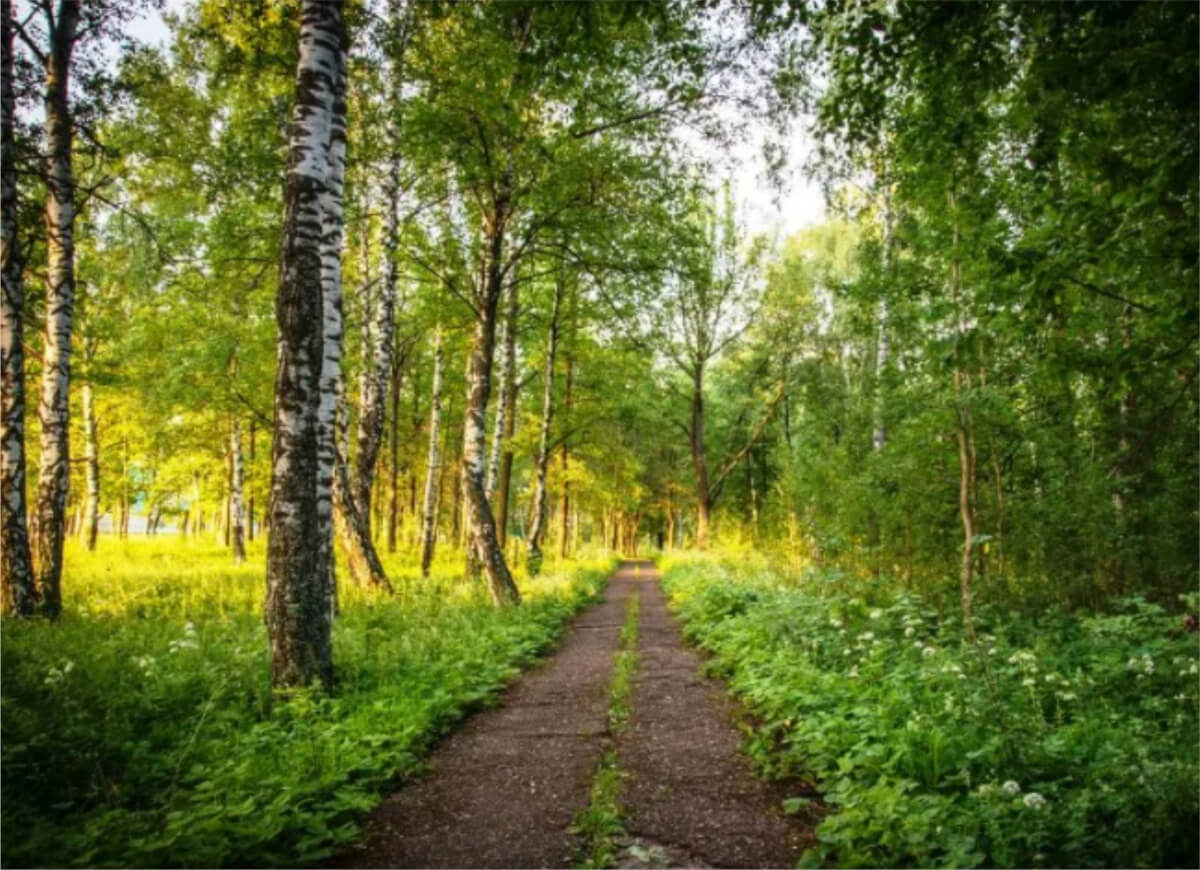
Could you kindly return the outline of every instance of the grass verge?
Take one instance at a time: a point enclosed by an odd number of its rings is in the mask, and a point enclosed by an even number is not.
[[[1174,613],[1135,597],[1103,613],[1043,612],[1036,617],[982,606],[976,612],[976,644],[967,639],[957,612],[941,612],[916,595],[873,580],[855,586],[815,571],[805,578],[788,578],[750,563],[709,558],[679,561],[669,567],[662,581],[690,639],[711,652],[710,666],[745,703],[757,726],[747,746],[764,774],[785,779],[815,778],[828,809],[806,862],[829,866],[1198,866],[1198,639]],[[1194,613],[1194,595],[1184,605]]]
[[[340,686],[335,696],[304,695],[278,704],[270,689],[266,638],[261,617],[263,588],[261,543],[245,566],[233,566],[222,548],[197,541],[104,541],[96,555],[69,549],[64,588],[68,608],[59,624],[3,620],[2,643],[2,805],[0,815],[4,866],[293,866],[321,861],[357,835],[359,821],[388,787],[418,769],[431,744],[473,708],[490,704],[506,683],[552,646],[573,614],[596,597],[612,564],[599,562],[520,581],[524,602],[520,607],[493,608],[480,586],[445,573],[424,583],[396,572],[397,596],[387,599],[344,583],[333,639]]]

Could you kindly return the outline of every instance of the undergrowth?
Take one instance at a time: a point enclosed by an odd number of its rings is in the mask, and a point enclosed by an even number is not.
[[[397,597],[385,598],[344,583],[333,637],[339,686],[335,696],[303,695],[278,704],[270,689],[266,638],[261,616],[264,583],[261,550],[252,550],[247,565],[234,567],[220,547],[166,540],[121,542],[104,538],[96,555],[70,548],[63,587],[67,608],[59,624],[4,620],[2,636],[3,861],[6,866],[291,866],[319,861],[356,836],[359,821],[390,783],[417,770],[431,742],[468,711],[491,701],[502,686],[552,644],[571,615],[596,595],[611,564],[599,562],[521,582],[522,606],[495,609],[480,587],[443,572],[426,581],[396,572]]]
[[[818,829],[819,845],[804,856],[806,863],[851,866],[1198,866],[1198,836],[1198,638],[1174,615],[1139,598],[1127,599],[1111,612],[1082,614],[1047,611],[1036,618],[984,608],[977,614],[977,644],[968,643],[958,617],[942,614],[913,594],[891,590],[881,581],[857,588],[816,572],[794,581],[752,564],[700,559],[673,562],[663,581],[690,639],[713,653],[710,665],[741,696],[758,723],[748,748],[765,775],[816,781],[830,810]]]

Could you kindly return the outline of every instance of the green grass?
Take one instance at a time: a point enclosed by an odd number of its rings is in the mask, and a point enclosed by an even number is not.
[[[690,638],[714,654],[710,665],[746,703],[756,725],[748,748],[766,776],[815,780],[830,811],[818,828],[819,846],[806,856],[807,863],[846,866],[1197,866],[1200,769],[1197,635],[1183,628],[1179,615],[1133,597],[1108,613],[1043,612],[1037,618],[983,608],[977,615],[978,644],[967,643],[957,614],[942,614],[914,595],[893,591],[877,580],[849,588],[845,580],[814,572],[799,580],[781,576],[752,560],[691,559],[671,563],[663,581]]]
[[[295,865],[319,860],[356,836],[360,820],[389,785],[417,770],[431,743],[469,710],[490,702],[503,685],[552,645],[569,618],[600,590],[611,563],[597,562],[519,582],[526,602],[519,608],[494,609],[478,585],[464,583],[452,573],[462,567],[447,559],[427,582],[393,564],[398,595],[389,599],[342,582],[334,644],[339,687],[335,697],[304,695],[279,704],[269,688],[269,664],[260,608],[264,591],[262,549],[252,548],[247,564],[233,567],[225,550],[207,543],[169,539],[119,541],[105,537],[94,554],[69,546],[63,587],[66,608],[59,624],[4,620],[2,634],[2,829],[5,866],[164,866]]]
[[[622,773],[619,768],[619,761],[613,741],[627,726],[630,713],[630,698],[638,659],[636,651],[640,608],[639,592],[635,591],[627,602],[625,618],[619,637],[619,648],[614,657],[614,669],[611,681],[607,746],[591,785],[588,806],[576,813],[572,830],[582,839],[574,866],[584,868],[603,868],[616,866],[616,841],[625,831],[622,811],[618,800]]]

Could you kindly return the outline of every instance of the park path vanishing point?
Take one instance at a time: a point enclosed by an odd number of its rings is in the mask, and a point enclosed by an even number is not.
[[[591,782],[608,744],[609,687],[627,602],[634,593],[641,597],[638,655],[628,726],[616,742],[621,780],[620,801],[627,834],[617,841],[621,866],[791,867],[812,835],[808,825],[781,814],[784,787],[757,779],[739,749],[742,737],[734,722],[735,709],[722,684],[702,677],[700,656],[684,645],[650,563],[624,563],[611,579],[602,602],[581,613],[568,629],[555,653],[508,688],[498,707],[477,713],[439,744],[430,757],[428,773],[391,794],[369,817],[362,840],[334,861],[341,867],[458,867],[523,868],[570,867],[579,839],[570,833],[574,815],[588,805]]]

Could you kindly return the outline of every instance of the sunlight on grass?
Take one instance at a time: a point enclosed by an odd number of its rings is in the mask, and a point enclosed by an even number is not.
[[[430,744],[467,711],[490,702],[498,689],[549,647],[573,613],[595,596],[612,564],[609,560],[584,561],[521,583],[524,605],[495,609],[479,584],[463,582],[459,559],[440,560],[430,580],[398,570],[394,598],[342,582],[334,638],[338,685],[332,698],[302,693],[289,704],[278,704],[269,687],[269,660],[261,610],[265,587],[262,542],[255,542],[244,565],[234,565],[225,549],[211,542],[164,537],[122,541],[104,536],[94,554],[68,545],[61,623],[3,621],[3,834],[6,864],[167,866],[290,865],[318,860],[356,836],[358,819],[376,803],[388,782],[415,771]]]

